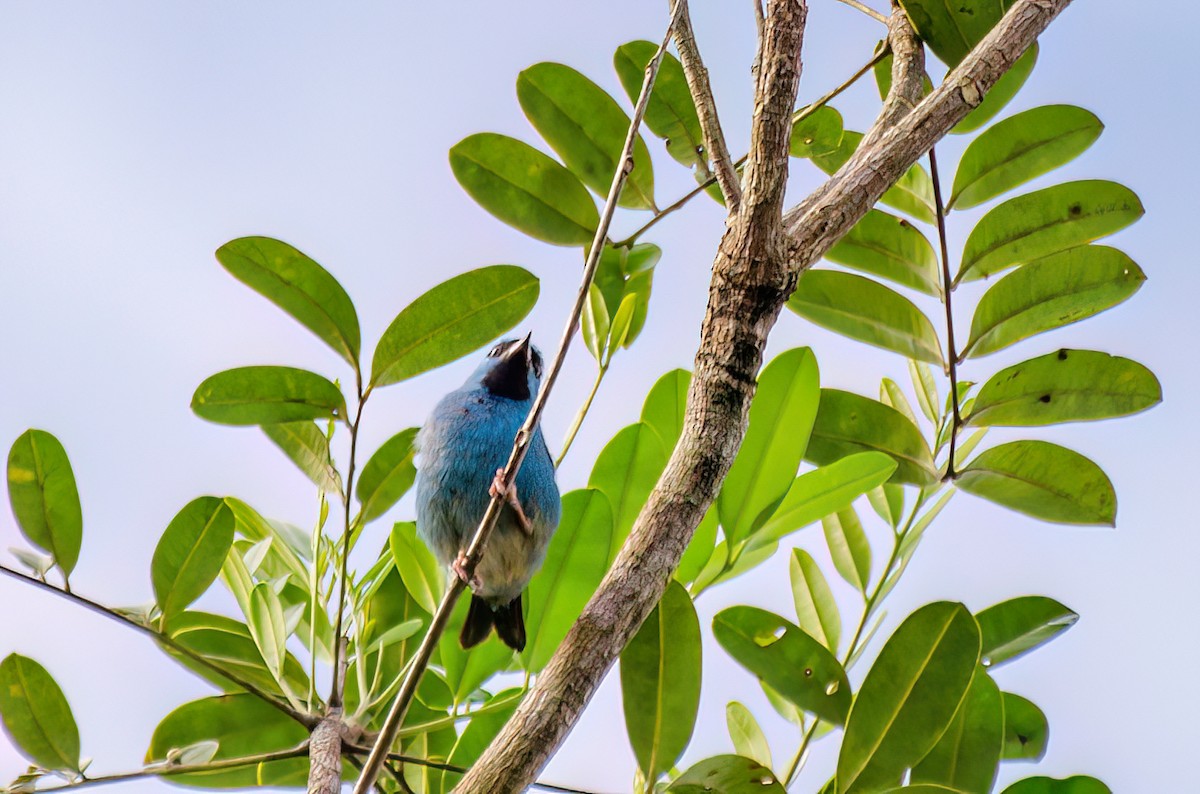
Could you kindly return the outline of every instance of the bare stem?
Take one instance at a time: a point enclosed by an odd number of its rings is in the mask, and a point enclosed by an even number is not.
[[[855,9],[885,25],[889,24],[887,16],[866,5],[858,0],[838,0],[842,3]]]
[[[572,445],[589,411],[608,368],[608,362],[603,362],[599,367],[591,389],[583,404],[576,415],[564,439],[562,450],[553,463],[556,469],[561,465]]]
[[[952,302],[953,284],[950,273],[944,206],[941,189],[935,149],[931,147],[929,154],[930,166],[935,202],[940,248],[947,336],[948,375],[950,382],[950,398],[952,410],[952,423],[950,431],[949,446],[945,479],[955,479],[957,475],[955,468],[955,456],[957,436],[962,426],[959,403],[957,383],[957,353],[955,341]]]
[[[344,497],[344,530],[342,540],[342,551],[339,575],[339,592],[335,628],[333,638],[333,657],[331,690],[328,702],[331,709],[341,707],[344,686],[343,667],[339,664],[341,652],[348,573],[348,558],[350,553],[352,532],[351,517],[351,506],[356,466],[356,458],[358,430],[366,400],[369,396],[371,390],[363,391],[361,372],[356,369],[356,390],[358,398],[358,404],[354,421],[349,425],[350,441],[350,448]],[[310,616],[312,623],[316,622],[315,614]],[[313,565],[317,565],[317,558],[314,554]]]
[[[679,1],[660,47],[646,68],[645,77],[624,144],[622,154],[590,249],[581,284],[561,337],[557,351],[528,416],[517,434],[502,477],[505,484],[514,482],[546,404],[560,372],[572,339],[577,331],[584,304],[587,299],[620,192],[633,167],[633,148],[658,69],[683,3]],[[417,652],[354,789],[355,794],[367,794],[381,770],[416,688],[458,598],[465,588],[462,578],[451,577],[450,585]],[[463,568],[468,579],[473,575],[504,502],[503,489],[498,489],[492,498],[467,550]]]
[[[208,670],[221,676],[308,728],[315,726],[320,720],[312,715],[301,712],[183,645],[168,635],[134,620],[113,609],[73,592],[68,592],[44,581],[0,564],[0,573],[67,599],[94,612],[135,630],[170,648]]]

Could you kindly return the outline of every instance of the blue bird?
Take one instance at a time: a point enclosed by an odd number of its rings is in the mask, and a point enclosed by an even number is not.
[[[502,475],[516,434],[527,417],[538,389],[543,365],[542,357],[527,335],[524,339],[500,341],[462,387],[448,394],[438,403],[416,437],[421,458],[417,486],[417,531],[441,563],[450,567],[472,589],[472,598],[459,641],[467,649],[486,639],[493,626],[504,643],[519,652],[526,643],[521,594],[543,560],[562,508],[552,460],[539,426],[535,429],[529,450],[487,544],[473,580],[468,581],[463,568],[465,553],[492,496],[503,491]]]

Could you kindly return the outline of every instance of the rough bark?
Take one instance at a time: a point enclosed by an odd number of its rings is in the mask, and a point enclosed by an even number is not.
[[[312,732],[309,745],[310,769],[308,780],[308,794],[337,794],[341,788],[341,737],[342,725],[340,708],[322,720]]]
[[[900,95],[913,89],[907,78],[855,155],[828,182],[783,217],[785,234],[778,230],[787,167],[787,142],[798,74],[805,7],[799,0],[781,0],[770,5],[742,205],[731,218],[715,259],[707,313],[703,323],[683,432],[674,453],[608,575],[516,713],[455,790],[463,794],[514,792],[525,789],[568,734],[605,674],[657,601],[740,446],[766,338],[798,275],[844,234],[904,172],[973,107],[1070,0],[1017,0],[991,34],[949,75],[943,85],[909,111]],[[902,69],[911,67],[911,55],[900,56]]]

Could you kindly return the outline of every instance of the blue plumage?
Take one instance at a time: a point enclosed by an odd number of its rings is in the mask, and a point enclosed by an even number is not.
[[[486,509],[497,473],[506,464],[514,437],[528,415],[539,386],[543,359],[527,336],[521,340],[505,340],[496,345],[463,386],[445,396],[434,409],[417,437],[420,460],[417,488],[417,531],[440,562],[458,570],[457,560],[469,544]],[[523,650],[525,637],[520,595],[542,562],[560,516],[561,504],[552,461],[539,426],[515,482],[515,498],[504,506],[475,574],[472,601],[460,639],[465,648],[484,640],[494,624],[499,635],[512,648]]]

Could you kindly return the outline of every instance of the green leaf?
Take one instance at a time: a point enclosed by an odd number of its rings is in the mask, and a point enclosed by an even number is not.
[[[270,582],[260,582],[250,591],[248,622],[252,637],[262,656],[267,668],[275,678],[279,681],[286,652],[285,645],[288,632],[285,627],[282,605]]]
[[[740,664],[794,704],[834,724],[843,724],[850,709],[852,697],[848,678],[838,661],[825,646],[796,626],[778,615],[751,606],[735,606],[721,611],[713,618],[713,634],[718,643]]]
[[[216,252],[217,261],[235,277],[274,303],[311,331],[357,370],[361,343],[359,321],[352,301],[338,281],[319,264],[291,245],[268,237],[252,236],[235,239],[221,246]]]
[[[495,265],[462,273],[432,288],[403,309],[384,332],[373,356],[371,384],[377,386],[393,384],[459,359],[513,327],[529,314],[539,295],[539,280],[523,268],[511,265]]]
[[[1143,411],[1162,401],[1161,386],[1152,372],[1137,362],[1095,351],[1062,349],[1001,370],[987,381],[976,396],[967,423],[982,426],[1029,426],[1078,421],[1088,421],[1129,415]]]
[[[701,671],[701,643],[699,623],[691,599],[682,585],[672,579],[661,600],[620,655],[620,676],[626,726],[639,768],[646,780],[653,781],[672,768],[689,743],[694,729],[700,695]]]
[[[609,331],[610,321],[603,294],[596,283],[592,283],[589,287],[588,300],[584,303],[581,321],[581,330],[585,345],[596,361],[602,363],[605,359],[605,353]]]
[[[937,385],[930,367],[926,364],[909,359],[908,364],[909,370],[915,393],[922,411],[928,420],[936,425],[940,416],[939,408],[940,404]]]
[[[1047,777],[1032,777],[1016,782],[1004,790],[1003,794],[1112,794],[1111,789],[1101,781],[1089,776],[1074,776],[1066,779],[1055,779]]]
[[[671,794],[710,794],[715,791],[721,794],[785,794],[785,788],[776,778],[770,769],[749,758],[737,755],[719,755],[696,763],[671,783],[665,790]]]
[[[970,338],[962,355],[976,358],[997,351],[1025,338],[1079,321],[1119,304],[1134,294],[1146,279],[1144,272],[1124,252],[1105,246],[1078,246],[1052,255],[1024,267],[1002,278],[982,296],[972,319]]]
[[[803,116],[793,123],[789,146],[791,156],[801,158],[829,155],[839,150],[843,135],[843,119],[841,114],[831,106],[823,105],[810,112],[808,107],[798,112]]]
[[[981,662],[988,667],[993,667],[1018,657],[1049,641],[1075,624],[1079,615],[1051,598],[1040,596],[1027,596],[1013,599],[997,604],[982,611],[976,616],[982,635]]]
[[[13,653],[0,662],[0,719],[6,732],[18,750],[36,765],[44,769],[78,772],[80,768],[80,743],[77,726],[69,705],[61,689],[45,668],[33,659]]]
[[[927,223],[934,223],[936,219],[932,182],[927,172],[919,165],[913,165],[895,184],[884,193],[880,200],[884,204],[899,210]],[[811,156],[812,162],[827,174],[832,174],[842,167],[850,158],[861,142],[863,134],[855,131],[845,130],[837,150],[828,154]]]
[[[770,748],[766,738],[754,716],[744,705],[736,701],[730,701],[726,708],[726,720],[727,728],[736,752],[741,756],[752,759],[768,770],[772,767],[772,762]]]
[[[155,728],[145,759],[147,763],[164,761],[171,750],[190,746],[209,739],[219,743],[213,761],[219,761],[292,748],[308,737],[306,728],[255,696],[245,693],[204,698],[186,703],[168,714]],[[305,756],[209,772],[201,772],[170,776],[171,783],[214,788],[236,788],[266,786],[303,786],[307,779],[309,760]]]
[[[1135,222],[1144,212],[1141,202],[1131,190],[1114,182],[1099,180],[1084,180],[1056,185],[1010,199],[990,210],[973,228],[964,247],[961,267],[955,282],[975,280],[1112,234]]]
[[[263,425],[262,429],[269,439],[283,451],[311,481],[328,494],[339,495],[342,487],[341,477],[331,461],[328,437],[311,421],[299,421]]]
[[[647,102],[644,118],[645,125],[658,137],[664,139],[667,152],[674,159],[685,166],[707,168],[702,132],[695,107],[680,61],[669,53],[664,53],[655,83]],[[623,87],[631,102],[637,102],[643,82],[645,69],[657,50],[658,45],[645,40],[630,42],[619,47],[614,54],[614,66]]]
[[[459,183],[476,202],[500,220],[541,241],[557,245],[580,246],[591,242],[599,222],[599,216],[594,201],[579,178],[548,156],[517,139],[494,133],[480,133],[467,137],[449,150],[450,167]]]
[[[829,464],[855,452],[874,450],[884,452],[897,461],[898,466],[890,481],[923,485],[933,482],[937,475],[930,450],[918,428],[899,411],[860,395],[833,389],[822,389],[820,406],[806,453],[806,459],[818,464]]]
[[[749,410],[749,424],[743,442],[721,487],[717,500],[719,518],[731,547],[743,541],[768,518],[789,490],[801,462],[817,410],[820,393],[818,368],[815,356],[809,348],[797,348],[780,354],[760,372],[756,392]],[[779,428],[787,428],[788,432],[780,433]]]
[[[301,369],[279,366],[252,366],[227,370],[211,376],[201,383],[193,395],[191,406],[197,416],[216,423],[234,425],[258,425],[307,420],[345,417],[346,411],[343,395],[335,385],[320,375]]]
[[[82,539],[82,512],[74,474],[65,450],[57,438],[45,431],[30,428],[15,440],[10,450],[7,463],[8,493],[13,514],[22,533],[31,543],[51,555],[67,576],[72,572],[78,560]]]
[[[882,277],[932,296],[940,296],[942,289],[937,256],[932,245],[920,230],[903,218],[878,210],[872,209],[840,240],[824,255],[828,261]]]
[[[886,483],[867,492],[868,501],[879,517],[895,529],[899,526],[903,518],[904,502],[905,496],[903,487],[895,484]]]
[[[949,725],[970,684],[980,654],[980,633],[973,617],[960,603],[934,602],[911,613],[887,641],[865,679],[850,712],[837,764],[837,793],[874,791],[895,782],[929,752]]]
[[[992,126],[969,144],[961,159],[955,174],[953,189],[947,207],[969,208],[976,206],[1069,162],[1086,150],[1101,134],[1104,126],[1094,114],[1082,108],[1069,105],[1049,105],[1028,110],[1005,119]]]
[[[1048,746],[1049,730],[1046,717],[1040,708],[1024,697],[1004,691],[1003,698],[1005,725],[1005,740],[1003,754],[1004,760],[1022,760],[1037,761],[1042,759]]]
[[[822,270],[810,270],[801,276],[787,305],[792,311],[821,326],[854,339],[919,360],[942,364],[942,352],[937,333],[929,319],[910,301],[894,291],[871,279],[843,272]]]
[[[492,696],[484,705],[495,709],[473,716],[455,743],[453,749],[446,760],[447,764],[465,768],[471,767],[500,732],[520,704],[523,692],[517,689],[509,689]],[[448,792],[461,780],[462,774],[446,770],[443,774],[441,791]]]
[[[682,431],[686,409],[687,395],[691,379],[691,373],[683,369],[675,369],[661,376],[648,393],[641,412],[641,421],[653,428],[663,442],[664,449],[672,451]]]
[[[803,549],[795,548],[789,564],[789,572],[793,596],[799,627],[835,654],[838,650],[841,630],[841,618],[836,601],[816,561]]]
[[[522,658],[526,670],[535,673],[543,668],[577,619],[606,572],[613,528],[613,513],[608,499],[601,491],[591,488],[567,493],[562,500],[562,517],[549,545],[542,567],[529,583],[524,597],[528,607],[525,621],[528,635]]]
[[[788,492],[771,517],[752,537],[751,546],[756,547],[778,540],[790,533],[837,511],[847,509],[859,496],[886,481],[896,471],[897,463],[893,458],[881,452],[869,451],[849,454],[831,463],[800,475],[793,482]]]
[[[961,0],[950,4],[942,0],[901,0],[900,4],[908,15],[916,32],[942,62],[950,68],[956,67],[972,48],[982,40],[1002,16],[1006,8],[1003,0]]]
[[[360,503],[364,522],[369,522],[383,515],[409,490],[415,481],[416,469],[414,462],[417,428],[408,428],[391,437],[372,455],[363,468],[356,486],[356,494]]]
[[[197,611],[183,611],[171,619],[170,636],[174,641],[263,690],[282,697],[283,691],[272,672],[268,669],[247,625],[239,621],[220,615]],[[201,677],[226,691],[239,692],[243,689],[237,684],[164,645],[163,650],[174,659]],[[307,691],[308,679],[303,667],[293,654],[287,652],[282,660],[282,676],[293,692],[300,693]]]
[[[151,576],[156,600],[167,623],[205,592],[218,575],[233,542],[235,522],[232,510],[219,498],[208,496],[195,499],[180,510],[167,526],[155,549],[151,565]]]
[[[989,794],[997,774],[1004,741],[1004,713],[1001,692],[989,675],[977,667],[969,689],[951,723],[932,750],[912,770],[911,779],[913,783],[943,784],[966,794]]]
[[[617,169],[631,120],[611,96],[581,73],[563,64],[544,62],[530,67],[519,73],[516,86],[518,100],[527,118],[572,172],[601,197],[606,197]],[[654,209],[652,166],[647,148],[639,134],[633,149],[633,168],[618,200],[618,206],[639,209]]]
[[[656,432],[646,422],[638,422],[619,431],[605,447],[597,458],[588,481],[588,487],[597,489],[607,496],[613,509],[614,529],[608,560],[612,560],[621,547],[666,464],[668,456]]]
[[[865,595],[871,580],[871,545],[863,529],[862,522],[852,506],[821,518],[821,528],[825,530],[825,541],[829,546],[829,553],[833,560],[833,566],[845,581]]]
[[[634,294],[625,294],[612,318],[609,333],[609,342],[608,349],[609,358],[619,347],[627,347],[639,300],[638,296]]]
[[[708,561],[714,556],[719,523],[715,506],[711,506],[694,532],[673,576],[679,581],[684,584],[698,580]]]
[[[417,538],[415,522],[396,522],[391,532],[389,542],[392,555],[406,589],[422,609],[431,614],[436,613],[443,589],[442,572],[434,556],[424,544]]]
[[[952,134],[961,134],[972,132],[986,124],[1000,112],[1023,86],[1037,61],[1039,45],[1035,42],[1025,52],[999,79],[996,83],[985,95],[981,103],[968,113],[966,117],[951,129]]]
[[[1080,454],[1048,442],[1031,440],[1010,442],[984,451],[960,472],[956,485],[962,490],[1030,516],[1054,523],[1115,525],[1116,497],[1111,481],[1097,465]]]
[[[457,603],[444,633],[439,642],[437,651],[445,672],[445,676],[455,704],[461,704],[478,695],[477,690],[497,673],[512,665],[515,659],[513,650],[504,644],[494,632],[485,640],[467,651],[460,646],[459,637],[469,606],[470,598],[460,598]]]

